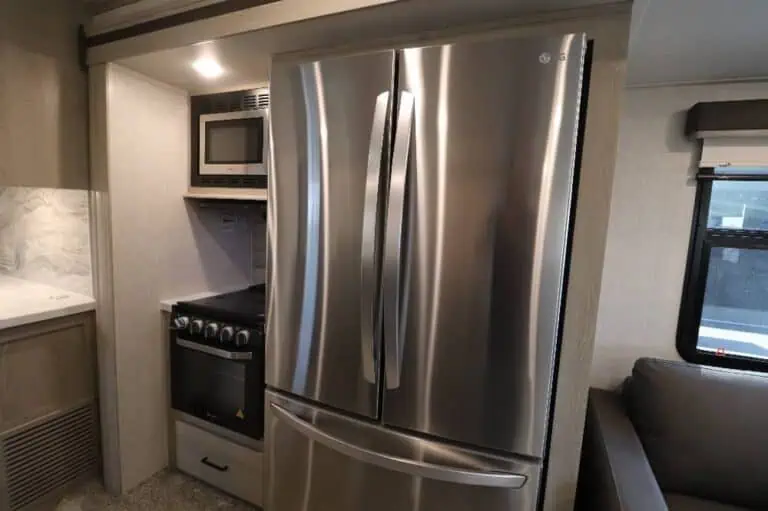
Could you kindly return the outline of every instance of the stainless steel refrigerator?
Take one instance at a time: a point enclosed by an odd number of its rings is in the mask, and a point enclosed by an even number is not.
[[[388,50],[313,61],[276,60],[271,71],[271,164],[269,174],[269,296],[266,359],[266,511],[519,511],[536,509],[542,489],[566,268],[579,132],[579,118],[587,43],[583,33],[529,38],[488,38],[427,47]]]

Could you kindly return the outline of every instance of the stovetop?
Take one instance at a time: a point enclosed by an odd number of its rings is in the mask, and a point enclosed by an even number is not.
[[[266,303],[265,284],[260,284],[238,291],[222,294],[198,300],[177,302],[177,309],[183,312],[197,315],[206,319],[223,320],[253,325],[263,324],[264,320]]]

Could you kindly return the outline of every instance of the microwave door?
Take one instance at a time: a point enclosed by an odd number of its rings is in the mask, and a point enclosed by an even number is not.
[[[267,110],[253,110],[200,115],[199,154],[199,175],[217,176],[226,175],[257,175],[266,176],[269,146],[267,142],[268,138],[269,122]]]

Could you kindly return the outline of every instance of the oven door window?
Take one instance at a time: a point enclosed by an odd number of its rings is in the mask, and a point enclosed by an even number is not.
[[[250,436],[254,436],[249,418],[251,414],[259,415],[257,410],[250,410],[247,395],[247,382],[248,362],[228,360],[175,345],[172,354],[172,402],[173,408],[237,432]]]
[[[205,122],[205,149],[204,160],[205,164],[262,164],[264,157],[264,120],[261,116],[241,119],[231,119]]]

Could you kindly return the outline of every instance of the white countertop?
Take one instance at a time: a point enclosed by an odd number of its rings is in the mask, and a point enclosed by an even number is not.
[[[42,284],[10,277],[0,276],[0,329],[5,329],[22,325],[95,310],[95,300],[91,297]]]

